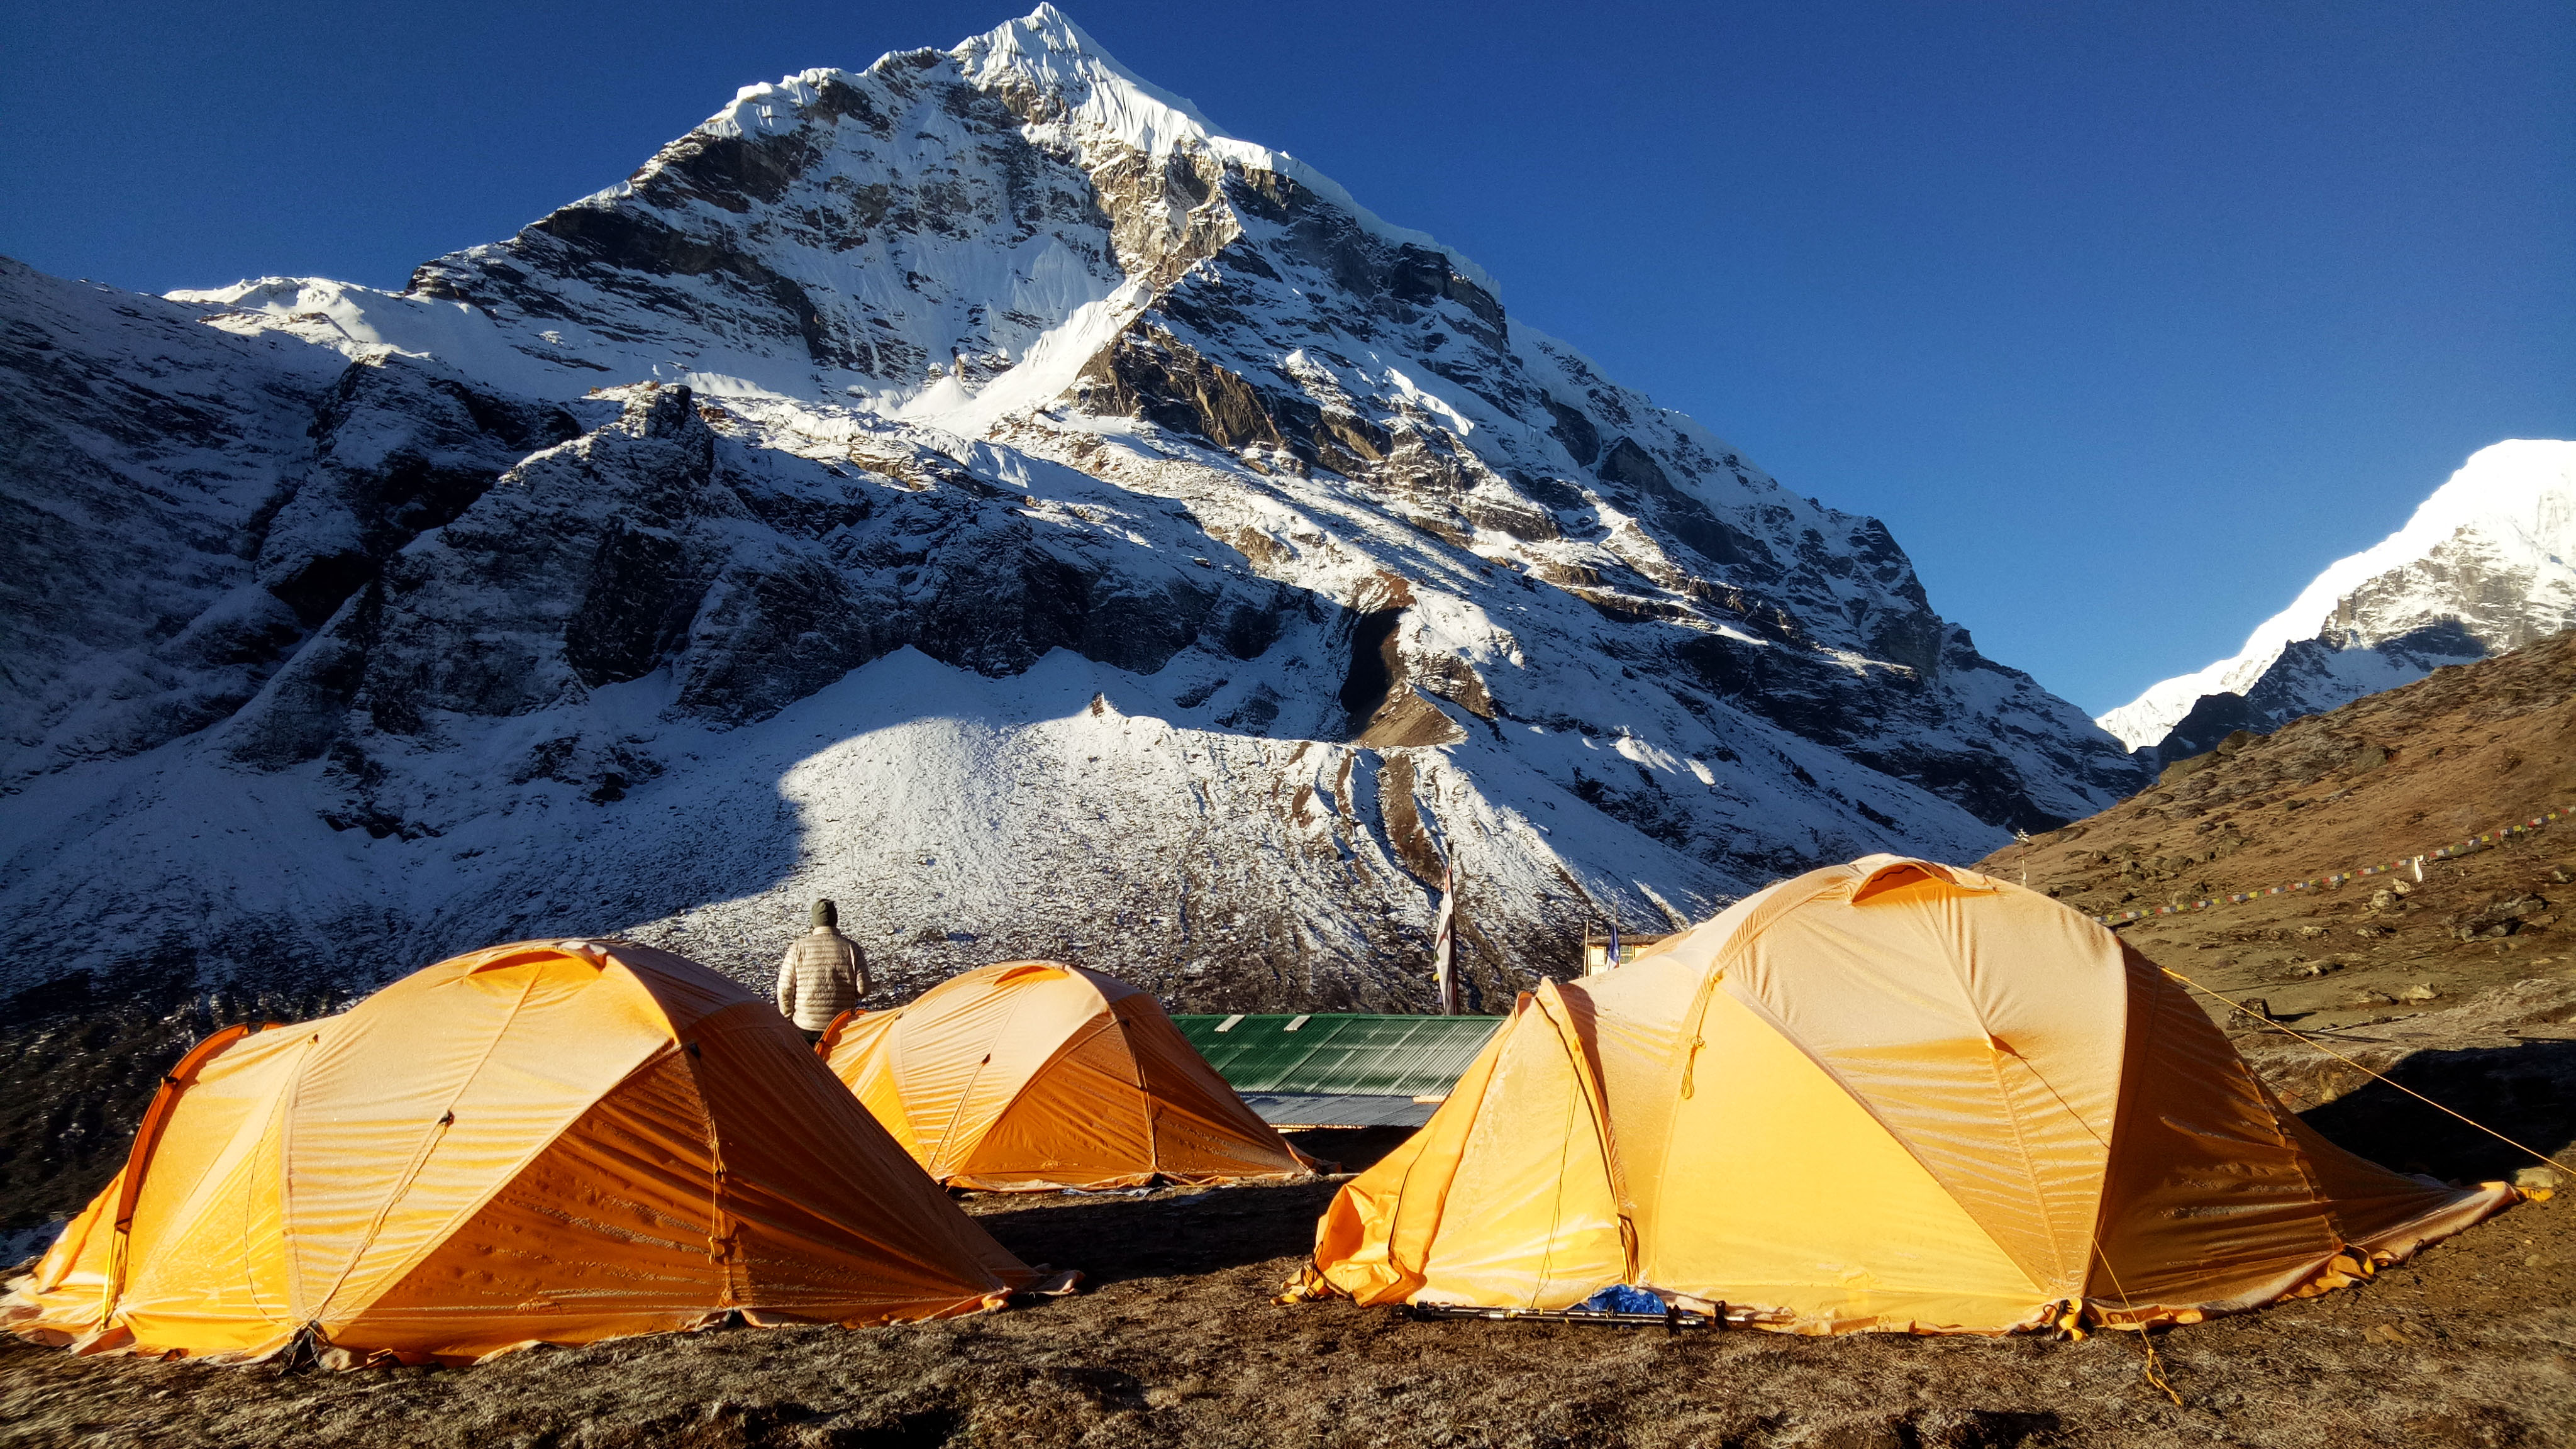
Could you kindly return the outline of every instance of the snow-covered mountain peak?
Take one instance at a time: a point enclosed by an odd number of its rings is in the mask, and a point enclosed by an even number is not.
[[[1974,859],[2008,831],[2092,813],[2137,783],[2137,770],[2093,724],[1941,619],[1885,527],[1790,493],[1719,437],[1510,315],[1480,269],[1122,68],[1055,10],[976,38],[750,88],[629,176],[498,241],[427,261],[402,293],[282,277],[128,302],[0,266],[0,421],[39,464],[0,476],[64,541],[14,574],[13,691],[0,701],[0,792],[14,787],[0,952],[84,963],[144,930],[98,893],[120,879],[186,882],[201,960],[416,960],[507,934],[628,929],[752,970],[747,934],[798,891],[885,903],[870,953],[921,973],[1005,954],[1074,954],[1204,1003],[1400,1003],[1443,857],[1477,881],[1475,970],[1505,1000],[1593,918],[1669,925],[1787,870],[1881,849]],[[251,818],[300,864],[288,888],[229,843]]]
[[[1092,350],[1135,318],[1145,297],[1238,241],[1321,268],[1326,292],[1386,265],[1354,254],[1340,232],[1384,253],[1433,259],[1447,278],[1419,284],[1471,290],[1500,322],[1499,287],[1478,265],[1423,233],[1388,223],[1295,157],[1226,135],[1188,101],[1136,77],[1057,11],[1045,8],[950,49],[893,52],[860,72],[822,68],[750,87],[620,183],[570,204],[506,240],[428,262],[399,295],[322,279],[271,278],[171,296],[221,310],[216,324],[242,330],[283,329],[353,354],[369,346],[456,360],[517,390],[568,399],[615,377],[647,376],[718,395],[761,395],[897,415],[972,432],[1053,401]],[[994,393],[992,382],[1035,358],[1042,364]]]
[[[2235,696],[2247,701],[2250,722],[2273,724],[2406,682],[2439,665],[2518,647],[2576,623],[2576,441],[2508,440],[2481,449],[2417,507],[2404,526],[2370,548],[2331,563],[2284,609],[2258,626],[2238,653],[2189,674],[2158,682],[2133,701],[2100,717],[2098,723],[2133,749],[2160,745],[2205,697]]]
[[[944,53],[967,83],[983,91],[1012,91],[1045,120],[1159,157],[1182,145],[1212,143],[1240,149],[1243,159],[1263,165],[1270,153],[1226,134],[1188,99],[1162,89],[1126,68],[1061,11],[1044,3],[1029,14],[962,41]],[[745,85],[730,104],[698,127],[713,134],[743,135],[794,130],[828,84],[854,85],[881,71],[917,72],[939,64],[940,51],[918,49],[887,54],[859,73],[842,68],[814,68],[776,82]]]
[[[1218,142],[1245,149],[1241,160],[1267,165],[1268,152],[1227,135],[1191,101],[1153,85],[1126,68],[1054,6],[1042,4],[1034,12],[960,43],[951,51],[969,82],[983,90],[1012,89],[1051,100],[1050,118],[1089,128],[1152,156],[1163,156],[1180,144]]]
[[[1476,263],[1425,233],[1391,223],[1363,205],[1339,183],[1291,155],[1233,136],[1218,126],[1192,101],[1155,85],[1123,66],[1056,6],[1042,3],[1031,13],[959,44],[953,51],[971,84],[1020,103],[1035,127],[1060,127],[1069,138],[1095,144],[1103,138],[1158,159],[1186,145],[1202,148],[1238,167],[1288,177],[1354,218],[1368,232],[1398,246],[1415,246],[1441,253],[1458,272],[1490,295],[1500,297],[1499,284]]]

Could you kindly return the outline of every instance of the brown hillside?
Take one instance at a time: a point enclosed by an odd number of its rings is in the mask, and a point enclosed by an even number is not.
[[[2576,631],[2290,724],[2268,739],[2237,735],[2213,753],[2169,768],[2160,784],[2097,816],[1993,854],[1980,867],[2099,915],[2216,898],[2221,905],[2118,926],[2149,958],[2211,991],[2269,1012],[2276,1026],[2204,996],[2264,1080],[2316,1128],[2390,1167],[2493,1179],[2536,1165],[2531,1157],[2370,1076],[2375,1072],[2565,1163],[2576,1124],[2576,810]],[[2412,868],[2225,905],[2225,896],[2310,880],[2426,855],[2420,884]],[[2554,811],[2567,818],[2453,859],[2430,860],[2434,852]]]
[[[2576,630],[2489,661],[2443,669],[2419,682],[2291,723],[2270,737],[2235,736],[2215,752],[2171,767],[2160,784],[2096,816],[1990,855],[1978,868],[2026,883],[2093,915],[2224,897],[2415,856],[2576,804]],[[2152,959],[2222,993],[2265,998],[2274,1014],[2310,1026],[2348,1026],[2443,1013],[2481,992],[2522,980],[2576,978],[2576,818],[2455,860],[2426,861],[2420,886],[2410,871],[2121,925],[2122,933]],[[2440,993],[2428,1002],[2402,1000],[2417,985]],[[2532,1010],[2545,1013],[2558,993],[2538,992]]]

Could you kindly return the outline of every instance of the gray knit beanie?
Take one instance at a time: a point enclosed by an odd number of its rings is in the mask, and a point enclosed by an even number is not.
[[[829,899],[819,899],[814,902],[812,910],[812,924],[818,928],[837,928],[837,911],[835,903]]]

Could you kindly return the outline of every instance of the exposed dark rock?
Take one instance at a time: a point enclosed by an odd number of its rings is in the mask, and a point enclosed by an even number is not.
[[[1235,449],[1258,443],[1284,446],[1287,441],[1260,397],[1242,377],[1210,362],[1166,336],[1130,329],[1087,367],[1076,386],[1086,405],[1100,410],[1129,412],[1174,431],[1201,437],[1222,448]]]
[[[319,625],[410,541],[461,516],[503,473],[528,454],[574,437],[580,428],[563,409],[508,399],[398,357],[352,363],[317,407],[310,432],[316,441],[315,465],[267,522],[259,557],[260,581],[309,627]]]
[[[1355,737],[1387,702],[1400,676],[1394,636],[1403,612],[1401,608],[1385,608],[1354,614],[1346,620],[1349,661],[1339,696]]]
[[[1676,488],[1656,459],[1632,439],[1624,437],[1614,443],[1595,470],[1605,481],[1635,489],[1656,501],[1658,521],[1711,562],[1746,569],[1753,577],[1776,577],[1781,570],[1768,548],[1746,533],[1714,517],[1705,504]]]
[[[1541,542],[1561,537],[1563,532],[1548,510],[1528,505],[1519,498],[1493,490],[1484,490],[1472,495],[1461,503],[1460,511],[1471,522],[1509,535],[1524,542]]]
[[[1580,486],[1560,479],[1541,477],[1516,477],[1514,482],[1521,491],[1542,504],[1561,513],[1588,511],[1590,503]]]
[[[682,541],[668,532],[637,530],[619,521],[604,531],[591,569],[589,586],[565,627],[565,659],[585,685],[593,687],[638,678],[650,672],[685,642],[705,585],[692,578]]]
[[[2201,696],[2190,711],[2153,751],[2152,758],[2163,761],[2177,761],[2212,751],[2233,734],[2258,735],[2268,733],[2277,724],[2243,696],[2229,691]]]

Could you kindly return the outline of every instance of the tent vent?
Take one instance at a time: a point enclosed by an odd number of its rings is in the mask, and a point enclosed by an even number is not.
[[[1244,1014],[1239,1013],[1228,1016],[1213,1028],[1214,1031],[1221,1033],[1230,1031],[1244,1019]]]
[[[1931,862],[1896,859],[1879,866],[1849,886],[1849,900],[1854,906],[1877,901],[1895,903],[1935,895],[1992,894],[1991,890],[1961,881],[1951,869]]]
[[[1298,1015],[1285,1024],[1281,1029],[1284,1032],[1295,1032],[1305,1025],[1311,1018],[1307,1015]]]
[[[600,961],[587,954],[569,951],[565,948],[579,943],[561,942],[554,945],[507,952],[475,964],[466,974],[473,975],[557,960],[568,954],[595,966],[600,965]]]

